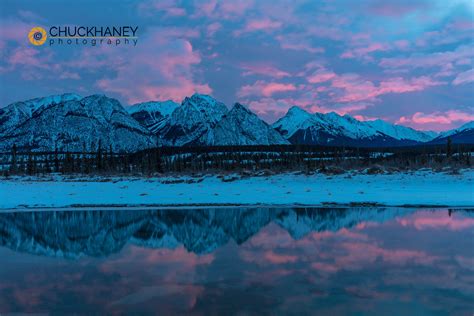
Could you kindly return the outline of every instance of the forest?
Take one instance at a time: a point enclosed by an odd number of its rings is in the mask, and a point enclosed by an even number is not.
[[[292,171],[299,171],[307,173],[318,172],[332,174],[344,173],[349,170],[365,170],[372,173],[393,172],[429,168],[436,171],[448,168],[455,172],[462,168],[470,168],[472,164],[472,155],[474,145],[452,144],[449,139],[446,145],[417,146],[384,148],[369,148],[291,145],[256,146],[178,147],[157,147],[133,153],[115,153],[109,148],[102,148],[99,142],[96,152],[65,152],[57,149],[51,152],[18,151],[15,145],[10,153],[0,153],[0,172],[3,176],[18,175],[37,175],[53,173],[91,175],[99,174],[106,175],[140,175],[147,176],[171,173],[190,173],[251,172],[264,171],[274,173]]]

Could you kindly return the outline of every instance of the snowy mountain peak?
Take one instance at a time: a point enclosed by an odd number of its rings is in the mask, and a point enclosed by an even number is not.
[[[76,101],[82,99],[82,97],[76,94],[72,93],[66,93],[64,94],[56,95],[52,95],[44,97],[30,99],[25,101],[18,102],[11,104],[14,106],[19,106],[24,105],[26,110],[28,110],[29,117],[35,112],[56,104],[62,103],[68,101]]]
[[[125,151],[129,152],[156,146],[157,144],[155,137],[128,114],[118,100],[101,95],[92,95],[81,99],[74,96],[69,95],[64,97],[47,97],[47,102],[43,99],[39,99],[43,106],[40,110],[36,110],[32,117],[22,117],[24,120],[13,128],[6,131],[0,143],[0,150],[8,150],[15,144],[20,148],[26,148],[36,151],[50,151],[56,148],[69,151],[96,150],[99,142],[106,148],[111,148],[116,152]]]
[[[318,144],[329,144],[366,145],[370,146],[379,144],[382,145],[393,145],[399,143],[427,142],[434,138],[436,135],[430,132],[420,132],[407,127],[391,124],[382,120],[368,121],[360,121],[347,114],[341,116],[335,112],[311,114],[293,107],[288,112],[285,116],[272,125],[276,129],[287,139],[295,143]]]
[[[58,95],[53,95],[45,97],[36,98],[13,103],[4,108],[0,108],[0,137],[13,131],[18,126],[32,117],[34,113],[38,113],[52,106],[68,101],[79,101],[82,97],[76,94],[69,93]]]
[[[287,115],[310,115],[307,111],[297,106],[293,106],[287,111]]]
[[[466,123],[458,128],[450,130],[443,132],[441,132],[439,136],[442,137],[447,137],[455,134],[458,133],[469,130],[474,129],[474,121],[469,121],[471,122]]]
[[[251,115],[256,115],[248,109],[248,108],[243,105],[239,103],[235,103],[232,109],[230,110],[233,111],[242,111]]]
[[[127,109],[129,114],[141,124],[146,127],[152,132],[156,134],[160,132],[166,125],[172,113],[180,105],[168,99],[167,101],[153,101],[141,103],[136,104],[131,106]]]
[[[180,106],[175,109],[170,116],[169,120],[156,132],[162,136],[164,141],[174,146],[193,145],[197,145],[202,144],[202,138],[208,131],[214,127],[217,123],[228,111],[224,103],[218,101],[207,95],[195,94],[190,97],[186,97]]]
[[[190,106],[205,107],[211,107],[219,103],[217,100],[212,97],[208,95],[200,94],[196,93],[191,96],[192,97],[187,97],[183,100],[182,105]]]
[[[131,106],[127,109],[130,115],[140,112],[158,113],[162,116],[168,116],[180,105],[172,100],[168,100],[166,101],[152,101],[135,104]]]
[[[449,138],[452,142],[457,143],[461,143],[470,144],[474,143],[474,121],[472,121],[467,123],[456,129],[446,131],[439,134],[439,136],[432,140],[431,143],[436,144],[446,144]]]
[[[281,133],[284,137],[288,139],[292,135],[298,130],[307,128],[313,124],[310,121],[313,115],[297,106],[292,106],[288,111],[286,115],[275,122],[272,126]]]
[[[202,137],[202,142],[211,145],[263,145],[286,144],[290,144],[280,134],[246,107],[239,103],[235,103],[232,109],[226,114],[222,118],[217,124],[216,126],[209,130],[207,134]]]

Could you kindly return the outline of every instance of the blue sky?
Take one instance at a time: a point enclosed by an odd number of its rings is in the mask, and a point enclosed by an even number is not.
[[[316,1],[286,0],[220,1],[214,0],[166,1],[14,1],[9,0],[0,2],[0,105],[4,106],[15,101],[58,93],[73,92],[83,95],[101,93],[117,98],[125,105],[143,101],[172,99],[178,102],[196,92],[210,94],[230,106],[238,100],[269,122],[285,114],[289,107],[296,105],[313,112],[335,111],[341,114],[349,114],[361,119],[379,118],[421,129],[443,130],[456,127],[474,119],[473,101],[474,83],[473,59],[474,55],[474,5],[469,0],[388,0],[382,1],[330,0]],[[138,25],[139,42],[136,47],[122,45],[117,47],[105,45],[32,46],[26,36],[33,26],[49,27],[54,25],[115,26]]]

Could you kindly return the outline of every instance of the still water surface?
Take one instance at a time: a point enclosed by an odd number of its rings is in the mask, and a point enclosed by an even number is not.
[[[85,211],[0,213],[0,313],[103,314],[143,313],[148,314],[251,314],[299,314],[447,315],[471,315],[474,311],[474,210],[440,210],[364,208],[330,209],[302,209],[235,208],[237,209]]]

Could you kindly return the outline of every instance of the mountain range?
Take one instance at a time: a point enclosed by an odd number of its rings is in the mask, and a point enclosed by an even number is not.
[[[287,208],[277,209],[259,208],[218,210],[212,209],[178,210],[133,210],[111,211],[68,211],[16,212],[0,214],[0,246],[8,247],[12,250],[51,257],[63,257],[74,259],[86,256],[95,257],[104,257],[118,252],[127,244],[134,244],[142,247],[158,249],[163,248],[173,249],[180,246],[198,255],[210,253],[232,240],[239,245],[248,240],[269,224],[274,223],[288,232],[293,239],[300,239],[312,232],[338,231],[344,228],[351,228],[363,222],[381,223],[413,213],[414,209],[400,208],[386,209],[382,208],[292,209]]]
[[[125,108],[116,100],[103,95],[92,95],[85,98],[75,94],[63,94],[17,102],[0,109],[0,151],[8,151],[15,145],[20,149],[30,149],[35,151],[66,150],[70,151],[97,150],[98,146],[118,152],[130,152],[158,146],[207,146],[230,145],[281,145],[290,144],[381,147],[426,144],[445,144],[448,137],[455,143],[474,143],[474,122],[470,122],[456,129],[440,133],[415,130],[411,128],[386,122],[382,120],[360,121],[348,115],[342,116],[334,112],[311,114],[296,106],[289,109],[286,115],[270,126],[242,104],[236,103],[229,111],[226,105],[207,95],[197,94],[185,98],[181,104],[170,101],[154,101],[136,104]]]

